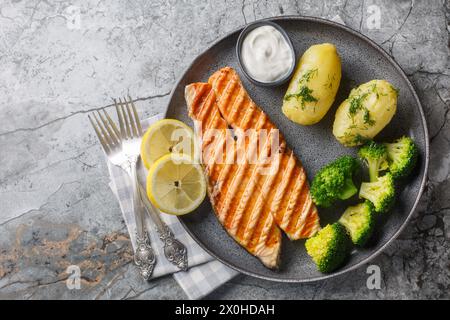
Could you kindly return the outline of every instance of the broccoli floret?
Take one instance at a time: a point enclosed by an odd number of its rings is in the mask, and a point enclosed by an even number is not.
[[[417,161],[418,151],[416,146],[413,140],[409,137],[404,136],[391,143],[385,143],[386,148],[389,161],[389,168],[394,178],[404,177],[410,173],[414,167]]]
[[[374,182],[363,182],[360,188],[359,197],[370,201],[374,205],[375,211],[380,213],[385,212],[389,209],[395,197],[395,190],[394,181],[393,177],[391,173],[386,173],[384,176],[380,177]]]
[[[352,242],[356,245],[360,246],[364,246],[372,234],[374,227],[375,223],[375,219],[373,209],[373,205],[368,201],[366,201],[357,205],[348,207],[344,212],[339,221],[346,229],[350,235]]]
[[[311,190],[312,197],[316,205],[324,207],[330,207],[337,199],[345,200],[357,193],[357,189],[352,180],[353,173],[359,168],[359,164],[357,160],[350,156],[343,156],[319,170],[312,181]]]
[[[308,254],[310,255],[317,266],[319,271],[325,273],[331,272],[337,268],[343,263],[349,252],[350,248],[350,240],[343,226],[339,223],[329,224],[320,231],[314,236],[310,238],[304,243]]]
[[[375,142],[371,141],[360,149],[358,153],[359,156],[367,166],[369,170],[370,181],[372,182],[376,181],[379,176],[380,171],[388,170],[389,165],[387,159],[387,153],[386,146],[382,144],[379,144]]]

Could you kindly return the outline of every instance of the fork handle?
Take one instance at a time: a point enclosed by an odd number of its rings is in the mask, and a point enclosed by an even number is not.
[[[164,254],[168,261],[179,268],[181,270],[186,271],[188,268],[188,254],[186,246],[178,240],[175,237],[173,233],[168,226],[162,219],[154,207],[147,198],[144,190],[142,186],[138,185],[139,190],[141,199],[146,209],[152,220],[155,224],[159,237],[164,244]]]
[[[136,166],[135,165],[131,165],[131,170],[130,177],[132,180],[133,203],[133,208],[136,218],[136,231],[139,237],[143,238],[146,233],[146,229],[144,223],[144,219],[143,208],[142,204],[140,200],[138,185],[137,174]]]
[[[148,280],[153,272],[154,267],[156,263],[156,257],[153,249],[151,245],[145,225],[144,216],[144,208],[140,199],[136,165],[130,165],[130,177],[132,180],[133,202],[133,208],[136,220],[137,248],[134,259],[136,265],[140,268],[140,272],[144,279]]]

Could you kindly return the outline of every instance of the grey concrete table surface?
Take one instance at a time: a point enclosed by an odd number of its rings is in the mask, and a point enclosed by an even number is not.
[[[419,93],[429,123],[431,154],[429,180],[418,210],[408,227],[394,243],[371,263],[380,267],[382,277],[380,289],[368,289],[367,284],[367,266],[328,281],[300,285],[273,283],[240,275],[213,293],[208,298],[290,299],[397,298],[450,298],[450,124],[449,1],[440,0],[392,1],[388,0],[272,1],[146,1],[36,1],[4,0],[0,7],[0,299],[182,299],[186,296],[170,275],[146,284],[141,280],[132,262],[132,250],[119,208],[109,188],[106,165],[96,138],[88,124],[86,113],[110,104],[111,98],[129,93],[138,100],[138,108],[143,118],[165,110],[171,88],[192,59],[217,38],[238,27],[259,18],[281,15],[305,15],[332,18],[338,13],[347,25],[362,32],[385,48],[403,67]],[[80,289],[72,289],[66,285],[69,265],[77,265],[81,271]],[[376,9],[373,4],[380,9],[380,26],[371,20]]]

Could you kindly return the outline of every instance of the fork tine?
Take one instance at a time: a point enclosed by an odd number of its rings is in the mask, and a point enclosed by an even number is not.
[[[133,113],[130,108],[130,104],[124,96],[124,99],[126,106],[127,111],[130,124],[133,136],[134,138],[138,137],[138,134],[136,124]]]
[[[129,100],[134,114],[134,116],[136,123],[139,136],[142,136],[142,128],[139,117],[137,113],[137,111],[134,103],[131,97],[128,95]]]
[[[107,132],[100,122],[95,114],[96,113],[92,113],[92,115],[94,118],[98,126],[99,127],[105,141],[108,146],[108,147],[110,150],[113,144]]]
[[[120,142],[121,138],[120,132],[119,130],[115,123],[103,107],[102,111],[103,109],[104,114],[111,126],[114,131],[114,132],[116,136],[119,140]]]
[[[109,112],[106,112],[105,108],[102,108],[104,114],[109,125],[112,129],[114,134],[115,139],[116,137],[117,142],[119,145],[122,144],[122,139],[120,135],[119,129],[117,127],[115,123],[111,118],[108,113]]]
[[[102,136],[102,135],[99,130],[97,126],[93,121],[90,115],[88,115],[88,117],[92,126],[93,127],[100,142],[105,152],[107,153],[109,152],[109,148],[108,145]]]
[[[131,133],[129,120],[127,116],[126,107],[125,109],[124,103],[120,97],[119,100],[119,104],[121,108],[122,114],[124,118],[124,123],[126,135],[127,140],[128,139],[132,137]]]
[[[107,132],[110,140],[111,142],[111,144],[118,145],[120,140],[116,137],[114,132],[107,121],[101,114],[97,109],[97,112],[98,116]]]
[[[115,106],[118,119],[119,123],[121,138],[121,139],[125,139],[126,138],[126,134],[125,132],[123,116],[121,112],[121,109],[118,104],[116,99],[113,99]]]

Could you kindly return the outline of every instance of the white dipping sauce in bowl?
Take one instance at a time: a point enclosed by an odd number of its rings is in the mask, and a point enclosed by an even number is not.
[[[258,81],[264,83],[268,83],[276,81],[283,78],[291,69],[294,62],[293,53],[288,43],[280,31],[269,25],[265,25],[254,29],[247,34],[242,42],[241,51],[241,60],[245,69],[249,76]]]

